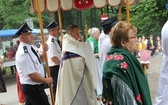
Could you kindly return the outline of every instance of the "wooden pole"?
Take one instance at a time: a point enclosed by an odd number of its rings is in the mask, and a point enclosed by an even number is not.
[[[61,9],[59,9],[58,12],[59,24],[60,29],[61,41],[61,45],[62,43],[63,38],[62,31],[62,18],[60,17],[62,17],[61,13]]]
[[[121,11],[122,13],[122,4],[119,4],[119,8],[118,17],[118,21],[121,21],[123,19],[121,18],[122,14]]]
[[[41,33],[42,41],[42,45],[46,44],[45,43],[45,39],[44,35],[43,26],[42,18],[40,8],[40,4],[39,0],[36,0],[36,3],[38,12],[38,16],[39,22]],[[48,77],[52,77],[50,75],[50,72],[48,64],[47,55],[45,51],[44,53],[46,64],[46,72]],[[53,90],[51,84],[49,84],[50,91],[51,97],[52,105],[54,105],[54,97]]]
[[[148,73],[147,68],[148,70],[149,63],[141,63],[143,70],[144,73],[147,77]]]
[[[130,22],[130,11],[129,13],[130,8],[129,4],[129,0],[126,0],[126,14],[127,22]]]

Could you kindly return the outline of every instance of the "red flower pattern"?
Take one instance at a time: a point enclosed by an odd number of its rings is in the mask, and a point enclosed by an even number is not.
[[[118,61],[123,60],[123,55],[119,54],[120,55],[114,54],[110,54],[112,55],[106,55],[106,61],[112,60],[113,59]],[[128,68],[128,64],[124,61],[125,62],[121,63],[121,68],[126,69]]]
[[[136,97],[136,99],[139,101],[137,102],[142,102],[141,97],[141,95],[139,93]]]
[[[114,59],[118,61],[121,60],[123,60],[123,55],[119,54],[120,55],[106,55],[106,60],[110,60]]]
[[[128,64],[124,61],[125,62],[121,63],[121,68],[127,69],[128,68]]]
[[[114,56],[114,59],[118,61],[121,60],[123,60],[123,55],[119,54],[119,55]]]
[[[106,60],[109,61],[107,60],[112,60],[114,57],[114,55],[106,55]]]

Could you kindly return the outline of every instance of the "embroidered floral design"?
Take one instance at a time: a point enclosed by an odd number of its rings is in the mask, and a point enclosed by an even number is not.
[[[116,55],[115,54],[114,59],[118,61],[120,60],[123,60],[123,55],[119,54],[120,55]]]
[[[107,61],[110,60],[114,59],[118,61],[121,60],[123,60],[123,55],[119,54],[120,55],[113,54],[111,55],[106,55],[106,59]]]
[[[107,55],[106,56],[106,61],[113,60],[113,59],[117,61],[122,61],[124,59],[123,55],[114,53],[115,54]],[[125,61],[121,63],[121,68],[126,69],[128,68],[128,65]],[[120,64],[117,65],[120,66]]]
[[[128,68],[128,64],[124,61],[125,62],[121,63],[121,68],[127,69]]]
[[[109,61],[107,60],[112,60],[114,57],[114,55],[106,55],[106,60]]]
[[[141,103],[142,102],[141,97],[141,95],[139,93],[136,97],[137,101]]]

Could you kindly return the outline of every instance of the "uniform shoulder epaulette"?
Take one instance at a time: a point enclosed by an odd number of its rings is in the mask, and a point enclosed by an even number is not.
[[[52,37],[51,42],[54,42],[54,38],[53,39]]]
[[[25,46],[23,46],[24,53],[28,53],[27,47]]]

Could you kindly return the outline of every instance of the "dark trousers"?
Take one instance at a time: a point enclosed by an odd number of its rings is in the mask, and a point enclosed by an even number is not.
[[[50,72],[51,76],[53,79],[53,87],[54,99],[55,99],[56,92],[57,82],[59,70],[59,66],[57,64],[56,66],[48,67],[50,68]]]
[[[1,70],[1,66],[0,69],[0,93],[5,92],[7,92],[5,82],[3,76],[3,74]]]
[[[11,75],[15,75],[14,74],[16,70],[16,66],[14,65],[12,66],[10,66],[11,71]]]
[[[26,97],[26,100],[25,105],[50,105],[48,99],[48,98],[44,90],[43,85],[32,85],[22,84],[22,90]]]

